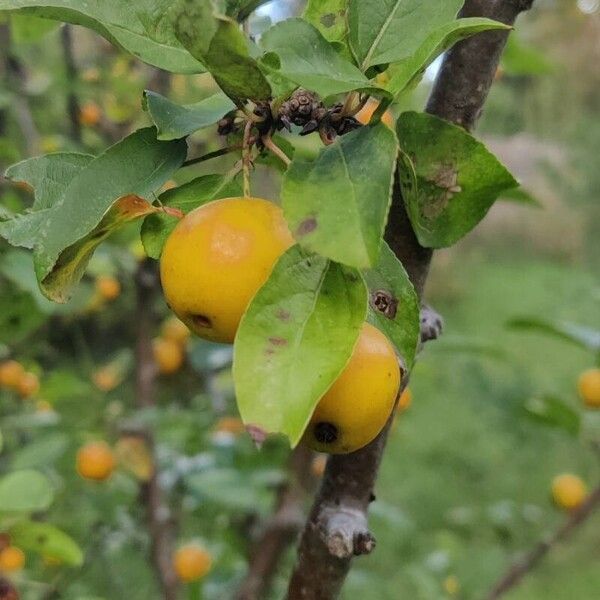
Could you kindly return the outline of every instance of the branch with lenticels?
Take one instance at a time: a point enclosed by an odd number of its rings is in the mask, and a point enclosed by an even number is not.
[[[321,488],[318,492],[300,540],[297,561],[289,585],[287,600],[330,600],[337,597],[348,573],[354,556],[370,553],[375,547],[375,538],[369,530],[367,517],[369,504],[375,500],[374,489],[378,470],[385,448],[390,422],[371,444],[353,454],[332,456],[329,460]],[[506,32],[498,31],[479,34],[454,46],[446,55],[426,108],[427,112],[471,130],[480,116],[508,37]],[[419,245],[406,213],[398,184],[396,182],[386,237],[389,245],[404,265],[419,296],[422,297],[432,255],[432,251]],[[530,8],[534,0],[467,0],[461,13],[462,17],[487,17],[512,25],[520,13]],[[422,333],[423,341],[431,337],[432,314],[423,312],[421,321],[428,329]],[[404,377],[403,388],[407,385],[408,377]]]

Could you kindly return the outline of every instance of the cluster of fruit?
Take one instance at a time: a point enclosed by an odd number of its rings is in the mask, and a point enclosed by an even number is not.
[[[127,445],[126,451],[130,453],[132,439],[125,439],[118,442],[116,453],[105,441],[96,441],[85,444],[77,451],[76,464],[77,471],[81,477],[90,481],[101,482],[107,480],[113,473],[117,465],[117,456],[121,442],[125,441]],[[192,582],[203,578],[210,570],[212,563],[212,558],[209,552],[200,545],[194,543],[181,546],[173,555],[172,566],[179,579],[184,582]],[[19,549],[9,547],[0,553],[0,571],[16,570],[22,568],[24,561],[24,555]],[[139,454],[135,465],[130,464],[124,466],[135,467],[136,475],[141,476]],[[152,473],[144,467],[145,475],[140,479],[147,479]],[[143,462],[147,462],[146,458]]]
[[[585,502],[588,497],[588,489],[586,484],[581,477],[571,473],[564,473],[556,476],[553,480],[551,488],[553,499],[557,506],[565,510],[570,511],[577,509]],[[582,373],[579,377],[577,384],[579,395],[585,407],[591,409],[600,409],[600,368],[590,368]]]
[[[173,317],[168,319],[163,323],[160,335],[153,340],[153,355],[156,366],[159,373],[165,375],[170,375],[176,373],[180,369],[184,362],[187,343],[190,335],[190,331],[186,325],[176,318]]]
[[[15,360],[6,360],[0,364],[0,388],[2,388],[16,392],[22,399],[34,397],[39,392],[40,384],[38,376],[34,373],[25,369],[21,363]]]
[[[180,221],[167,240],[161,257],[160,268],[163,291],[169,306],[187,327],[204,339],[224,343],[233,343],[241,319],[252,298],[268,278],[277,260],[294,242],[280,208],[269,201],[257,198],[229,198],[210,202],[189,213]],[[305,443],[317,450],[332,453],[348,453],[363,447],[375,438],[385,425],[394,407],[400,387],[401,373],[397,356],[393,346],[382,332],[366,322],[362,328],[351,359],[344,370],[318,404],[304,437]]]
[[[182,582],[189,583],[200,580],[208,574],[212,566],[212,556],[205,548],[195,542],[180,547],[173,555],[172,562],[173,569],[177,576]],[[0,533],[0,575],[11,575],[20,571],[25,567],[26,555],[20,548],[12,544],[9,535]],[[61,562],[51,557],[45,557],[44,562],[48,564],[56,564]]]

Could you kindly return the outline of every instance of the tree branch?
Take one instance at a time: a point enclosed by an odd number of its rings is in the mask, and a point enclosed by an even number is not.
[[[0,23],[0,49],[1,59],[0,70],[9,90],[15,93],[16,98],[10,105],[15,120],[22,133],[25,151],[28,156],[34,156],[39,153],[40,143],[40,137],[32,115],[25,89],[26,73],[21,63],[12,51],[12,43],[10,22]]]
[[[288,600],[331,600],[338,596],[350,567],[353,556],[372,552],[376,542],[368,529],[367,518],[368,506],[375,497],[373,491],[389,428],[390,422],[370,445],[352,454],[332,456],[329,460],[323,482],[300,540],[297,563],[291,578],[288,591]],[[471,130],[480,114],[496,72],[508,36],[507,32],[486,32],[457,44],[447,54],[427,106],[429,112]],[[406,269],[419,296],[422,297],[432,255],[432,251],[419,245],[405,210],[398,182],[396,181],[386,237],[387,241]],[[485,16],[512,25],[520,12],[529,8],[534,0],[467,0],[461,16]],[[402,386],[408,385],[406,377]]]
[[[313,452],[303,446],[298,446],[291,454],[289,464],[289,478],[279,491],[274,512],[264,526],[261,533],[254,543],[250,556],[248,572],[236,596],[236,600],[260,600],[266,597],[279,564],[287,547],[294,541],[304,522],[303,504],[307,493],[313,486],[313,478],[310,471],[313,457]]]
[[[78,74],[73,52],[72,30],[70,25],[64,24],[61,29],[61,41],[65,64],[66,77],[68,86],[67,100],[67,112],[69,117],[71,136],[76,143],[80,144],[82,139],[82,135],[80,119],[80,108],[78,99],[75,90],[78,78]]]
[[[151,479],[140,484],[140,495],[145,506],[151,545],[152,558],[163,592],[163,600],[177,600],[178,581],[172,567],[173,537],[173,521],[158,480],[158,471],[156,467],[153,436],[151,431],[145,430],[140,433],[147,442],[155,466]],[[158,276],[153,261],[146,260],[140,264],[136,276],[137,309],[136,314],[137,324],[136,369],[135,377],[136,403],[139,408],[147,408],[155,405],[154,393],[155,389],[156,370],[153,356],[151,335],[152,327],[152,301],[158,289]]]
[[[549,551],[572,535],[600,506],[600,485],[588,496],[586,501],[577,509],[573,511],[565,523],[548,538],[537,543],[530,552],[510,566],[505,575],[502,576],[484,600],[497,600],[518,584],[526,575],[536,567]]]

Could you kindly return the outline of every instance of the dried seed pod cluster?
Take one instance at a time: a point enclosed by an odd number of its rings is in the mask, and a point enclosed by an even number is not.
[[[340,103],[327,109],[316,94],[303,89],[297,89],[287,101],[283,103],[279,111],[277,127],[291,129],[291,124],[303,127],[299,135],[307,135],[317,131],[325,143],[331,143],[339,135],[343,135],[361,126],[357,119],[352,116],[342,115],[343,107]]]

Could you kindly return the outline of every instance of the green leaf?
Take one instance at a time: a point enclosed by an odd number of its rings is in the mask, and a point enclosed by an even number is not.
[[[39,288],[35,273],[33,266],[33,258],[30,252],[18,249],[12,249],[4,254],[2,262],[0,265],[0,272],[19,289],[29,293],[37,305],[40,311],[44,313],[49,314],[56,312],[57,305],[44,297]]]
[[[91,155],[65,152],[66,153],[56,153],[24,160],[8,168],[5,174],[6,178],[12,181],[28,183],[34,190],[34,203],[31,210],[0,223],[0,236],[4,237],[11,245],[25,247],[30,249],[34,247],[40,231],[48,217],[48,212],[44,210],[53,206],[62,196],[73,178],[95,158]]]
[[[185,137],[200,129],[214,124],[235,107],[233,103],[226,95],[219,93],[194,104],[182,106],[171,101],[158,93],[146,90],[144,94],[144,101],[151,118],[157,128],[159,140],[173,140]]]
[[[220,175],[216,174],[201,176],[182,186],[168,190],[159,196],[159,202],[163,205],[181,210],[186,214],[192,210],[206,203],[216,199],[241,196],[242,192],[241,182],[237,179],[233,179],[228,175]],[[141,236],[145,251],[152,258],[159,259],[164,243],[177,224],[179,219],[162,212],[158,212],[147,217],[144,221],[141,232]]]
[[[369,321],[386,335],[397,348],[404,360],[407,370],[412,369],[420,337],[420,305],[417,295],[403,266],[386,243],[384,241],[378,263],[371,269],[364,272],[363,275],[369,290]]]
[[[82,566],[84,557],[82,550],[72,538],[62,531],[49,523],[26,521],[21,521],[9,529],[12,542],[23,549],[32,551],[46,557],[51,557],[59,560],[67,566]]]
[[[23,15],[16,13],[11,15],[10,20],[10,25],[11,37],[16,44],[37,43],[41,41],[43,37],[58,27],[58,23],[50,20],[28,15]]]
[[[160,20],[171,4],[171,0],[139,0],[135,2],[120,0],[85,1],[79,0],[0,0],[0,10],[20,11],[19,13],[81,25],[95,31],[112,43],[122,48],[147,63],[172,72],[199,73],[204,71],[203,66],[187,52],[175,38],[172,30]],[[161,22],[162,27],[155,26],[157,22]]]
[[[34,253],[36,272],[43,293],[52,300],[63,302],[67,300],[97,245],[121,224],[155,210],[143,198],[162,186],[181,165],[185,159],[187,149],[184,141],[165,142],[157,141],[154,127],[137,131],[113,146],[92,161],[74,177],[60,199],[50,208],[24,215],[16,223],[29,222],[31,239],[35,242]],[[0,234],[4,235],[11,221],[0,224]]]
[[[279,59],[277,69],[272,63],[263,61],[263,66],[293,82],[297,85],[315,92],[323,97],[339,94],[354,90],[370,90],[385,94],[384,90],[376,87],[364,76],[356,66],[339,54],[314,26],[300,18],[295,18],[280,22],[269,29],[261,38],[261,45],[266,51],[276,54]]]
[[[69,446],[69,439],[66,433],[58,432],[54,432],[36,439],[14,452],[9,466],[14,470],[46,467],[55,463],[59,458],[63,456]]]
[[[412,55],[406,58],[391,68],[392,76],[386,87],[391,93],[395,97],[412,88],[420,79],[429,65],[441,54],[451,47],[457,42],[468,37],[486,30],[503,29],[510,29],[510,27],[494,20],[482,18],[465,18],[448,22],[432,32],[421,44]]]
[[[432,32],[448,22],[454,20],[458,11],[465,0],[349,0],[349,8],[348,17],[350,46],[363,72],[372,66],[400,61],[413,55]]]
[[[339,138],[332,144],[322,150],[315,161],[294,160],[285,176],[282,191],[282,198],[285,217],[296,239],[305,247],[344,264],[364,269],[376,263],[391,201],[391,190],[397,152],[397,141],[392,131],[380,122],[376,125],[363,127]]]
[[[407,180],[401,176],[402,189],[410,220],[421,245],[436,248],[450,246],[472,230],[484,217],[494,202],[503,191],[518,186],[518,182],[487,148],[462,128],[425,113],[405,112],[398,119],[397,130],[402,149],[412,161],[417,178],[416,188],[407,184]]]
[[[54,498],[54,494],[50,483],[48,479],[36,471],[30,470],[19,470],[11,473],[0,479],[0,512],[5,513],[14,512],[27,513],[45,510],[50,506]]]
[[[319,400],[342,371],[349,359],[366,315],[367,303],[366,287],[359,272],[332,262],[323,257],[311,254],[295,245],[281,257],[267,282],[255,296],[241,322],[235,342],[233,371],[238,405],[242,418],[246,424],[268,433],[284,433],[289,439],[293,447],[298,443]]]
[[[527,190],[522,187],[516,187],[502,192],[500,200],[506,201],[527,206],[534,208],[544,208],[542,202]]]
[[[509,329],[545,334],[575,344],[581,348],[595,352],[600,352],[600,331],[595,329],[568,322],[560,321],[553,321],[535,317],[523,317],[510,320],[506,325]]]
[[[61,197],[73,178],[94,159],[93,155],[70,152],[60,152],[27,159],[9,167],[5,174],[6,178],[15,182],[25,182],[33,188],[35,200],[32,208],[36,211],[52,207]]]
[[[579,414],[564,402],[556,397],[549,396],[531,398],[524,403],[523,409],[528,417],[540,423],[562,429],[575,437],[579,432],[581,423]]]
[[[235,101],[252,100],[267,100],[271,94],[270,86],[255,60],[250,57],[246,38],[236,22],[215,12],[211,0],[177,0],[170,11],[176,36],[192,55],[202,61],[223,91]]]
[[[348,0],[309,0],[302,17],[317,28],[325,39],[329,42],[336,43],[340,43],[344,49],[344,55],[350,58],[351,56],[348,44],[348,25],[347,20]]]
[[[34,253],[34,264],[40,287],[45,296],[56,302],[66,303],[71,297],[76,286],[81,279],[88,263],[97,247],[115,231],[129,222],[161,210],[139,196],[133,195],[127,195],[117,200],[109,209],[98,225],[83,237],[65,248],[58,254],[50,270],[46,270],[47,256],[43,248],[36,246]]]
[[[32,296],[28,293],[17,289],[12,286],[4,286],[0,295],[0,341],[11,344],[12,345],[24,339],[44,323],[48,317],[47,313],[41,312]]]

